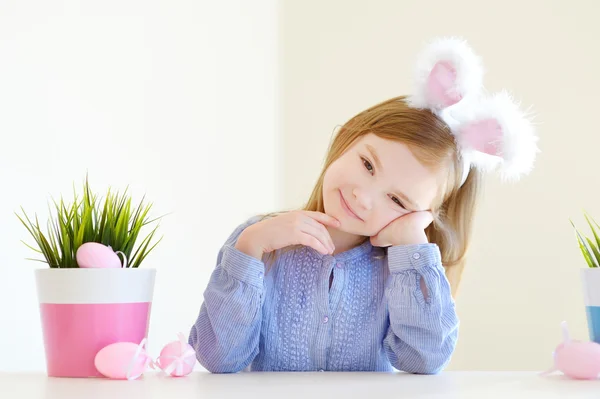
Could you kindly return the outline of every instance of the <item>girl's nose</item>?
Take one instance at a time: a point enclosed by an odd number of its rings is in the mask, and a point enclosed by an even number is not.
[[[355,198],[356,200],[359,205],[360,206],[366,210],[371,210],[372,206],[372,201],[369,195],[365,192],[357,188],[356,188],[352,191]]]

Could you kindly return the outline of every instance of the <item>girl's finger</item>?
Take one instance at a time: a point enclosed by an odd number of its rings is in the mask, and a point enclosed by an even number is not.
[[[303,224],[299,231],[310,235],[319,240],[322,245],[327,249],[327,253],[333,253],[334,249],[333,243],[329,234],[325,228],[317,222],[312,221],[314,222],[314,224],[309,222]]]
[[[327,246],[331,249],[332,253],[335,249],[333,241],[326,227],[322,224],[314,219],[307,217],[305,220],[306,224],[310,225],[311,226],[321,232],[321,234],[325,237],[327,241]]]
[[[341,223],[336,219],[326,214],[321,212],[309,211],[304,211],[303,213],[315,220],[323,224],[333,227],[339,227]]]
[[[298,240],[300,244],[311,247],[318,251],[319,252],[324,255],[327,255],[329,252],[327,248],[316,238],[313,236],[309,234],[300,232],[300,235]]]

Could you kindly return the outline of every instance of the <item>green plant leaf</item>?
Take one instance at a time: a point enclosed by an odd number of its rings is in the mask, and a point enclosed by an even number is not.
[[[47,234],[42,232],[36,215],[34,223],[21,206],[22,216],[15,214],[33,238],[38,248],[23,242],[29,248],[43,256],[45,260],[28,259],[46,263],[51,267],[66,268],[77,267],[76,254],[79,247],[87,242],[98,242],[112,247],[113,251],[121,251],[127,256],[128,266],[138,267],[162,239],[152,245],[152,240],[157,230],[157,226],[136,245],[141,235],[141,230],[147,225],[159,221],[161,217],[149,221],[148,217],[152,204],[144,205],[145,195],[136,207],[132,208],[132,199],[128,194],[128,186],[123,193],[109,189],[103,201],[93,194],[87,174],[83,187],[83,194],[79,198],[73,183],[73,201],[68,205],[61,196],[60,201],[53,200],[54,208],[49,207],[50,215],[47,225]]]
[[[47,264],[47,261],[45,260],[30,258],[26,258],[24,259],[29,260],[43,263]]]
[[[571,222],[571,223],[576,233],[577,239],[579,244],[580,250],[589,267],[592,268],[598,267],[595,263],[593,259],[594,259],[594,255],[590,252],[585,244],[585,240],[584,239],[577,229],[572,221]]]
[[[133,257],[131,262],[130,267],[137,268],[145,258],[150,251],[158,244],[158,242],[148,251],[148,247],[155,233],[157,228],[155,228],[142,242],[140,246]],[[161,238],[159,242],[163,239]]]
[[[44,253],[40,250],[36,248],[35,248],[32,246],[21,240],[22,243],[32,250],[38,253],[42,254]]]
[[[586,237],[586,239],[591,249],[591,254],[594,256],[596,265],[597,264],[600,265],[600,252],[593,241],[590,239]]]
[[[600,226],[586,213],[585,212],[585,217],[587,222],[591,229],[595,239],[597,248],[598,247],[600,247],[600,237],[596,230],[594,226],[594,223],[600,230]],[[593,220],[593,225],[592,223]]]

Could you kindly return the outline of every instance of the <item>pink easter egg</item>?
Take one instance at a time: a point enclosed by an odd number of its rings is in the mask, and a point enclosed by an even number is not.
[[[95,358],[95,365],[97,370],[106,377],[113,379],[137,379],[144,372],[150,361],[146,351],[137,344],[128,342],[118,342],[109,345],[101,349],[97,354]]]
[[[81,245],[78,249],[76,255],[77,264],[78,264],[80,268],[121,268],[122,266],[119,256],[109,247],[100,243],[94,242],[88,242]]]
[[[568,343],[562,344],[558,346],[555,352],[555,362],[556,368],[568,376],[577,379],[596,379],[600,373],[600,345],[594,342],[589,342],[571,341]]]
[[[187,375],[192,372],[196,359],[194,349],[180,337],[180,341],[174,341],[168,344],[163,348],[157,361],[157,365],[164,371],[172,376],[179,377]]]

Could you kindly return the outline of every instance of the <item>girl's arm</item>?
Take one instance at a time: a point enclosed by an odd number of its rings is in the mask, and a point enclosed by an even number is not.
[[[204,293],[204,299],[197,319],[190,332],[189,343],[195,350],[199,363],[212,373],[234,373],[245,369],[256,356],[258,352],[264,294],[263,276],[265,263],[236,249],[235,244],[242,231],[253,223],[249,222],[238,227],[228,239],[219,252],[217,259],[217,264]]]
[[[433,244],[389,246],[387,259],[390,275],[385,294],[388,302],[390,325],[384,341],[384,347],[392,365],[398,370],[419,374],[437,374],[448,364],[456,346],[459,323],[449,283],[445,275],[438,246]]]

